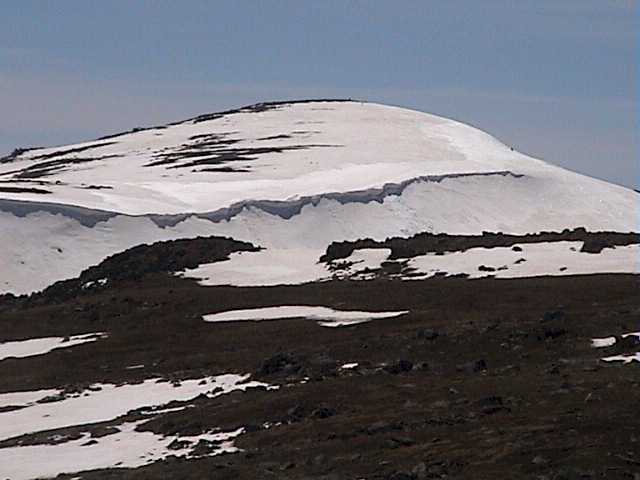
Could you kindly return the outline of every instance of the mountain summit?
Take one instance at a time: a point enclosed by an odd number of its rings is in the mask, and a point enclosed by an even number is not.
[[[344,100],[307,100],[260,104],[60,147],[19,149],[0,161],[0,239],[5,247],[0,259],[3,274],[0,291],[26,292],[44,287],[53,281],[71,276],[113,254],[141,243],[203,235],[225,235],[273,250],[322,251],[332,242],[414,235],[420,232],[477,235],[487,231],[522,235],[584,227],[590,231],[637,231],[638,192],[575,173],[523,155],[476,128],[438,116],[390,106]]]
[[[164,479],[169,478],[292,479],[557,478],[635,478],[637,425],[639,345],[640,235],[637,230],[639,193],[550,165],[517,152],[482,131],[448,119],[399,108],[351,101],[316,100],[262,104],[62,147],[17,150],[0,164],[0,478]]]

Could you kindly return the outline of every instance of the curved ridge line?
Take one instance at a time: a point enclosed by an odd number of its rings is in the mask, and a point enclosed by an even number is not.
[[[303,208],[308,205],[317,206],[323,199],[334,200],[343,205],[349,203],[368,203],[373,202],[382,203],[387,196],[400,196],[406,188],[415,183],[426,182],[439,183],[446,179],[482,176],[511,176],[515,178],[523,177],[524,175],[506,171],[501,171],[470,173],[462,173],[420,176],[396,183],[387,183],[379,187],[343,192],[331,192],[305,196],[289,200],[245,200],[224,208],[211,212],[188,214],[199,218],[206,219],[216,223],[233,218],[245,209],[252,208],[261,210],[267,213],[287,220],[300,213]],[[156,216],[154,220],[160,227],[173,226],[180,222],[164,224],[163,219]]]
[[[396,183],[387,183],[379,187],[343,192],[331,192],[305,196],[287,200],[244,200],[210,212],[171,214],[152,214],[133,215],[66,204],[4,199],[0,199],[0,211],[7,211],[19,217],[24,217],[32,213],[42,211],[54,214],[58,214],[75,219],[84,226],[91,227],[119,216],[131,218],[148,218],[161,228],[172,227],[192,217],[208,220],[214,223],[232,219],[246,209],[253,208],[287,220],[300,213],[306,205],[316,206],[324,199],[336,201],[343,205],[350,203],[368,203],[373,202],[382,203],[387,196],[400,196],[406,188],[415,183],[427,182],[438,183],[448,179],[475,177],[498,176],[520,178],[525,176],[506,170],[497,171],[418,176]]]

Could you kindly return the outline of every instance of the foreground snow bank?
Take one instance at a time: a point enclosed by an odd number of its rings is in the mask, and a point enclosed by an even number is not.
[[[249,375],[226,374],[218,376],[172,383],[158,379],[150,379],[138,384],[115,385],[111,384],[98,384],[91,386],[89,390],[67,396],[59,392],[45,401],[36,391],[30,399],[28,391],[17,394],[0,394],[0,401],[22,402],[26,399],[31,402],[24,408],[16,410],[0,413],[0,441],[31,433],[112,420],[124,415],[132,410],[163,405],[173,401],[188,401],[202,394],[213,396],[224,394],[232,391],[258,387],[268,387],[262,382],[248,381]]]
[[[173,456],[183,457],[210,456],[239,451],[232,441],[243,432],[243,428],[227,432],[215,430],[197,436],[161,435],[153,432],[135,430],[148,420],[129,421],[120,417],[136,409],[149,418],[189,408],[188,404],[166,408],[160,407],[174,401],[189,401],[202,394],[212,398],[232,392],[261,387],[269,389],[278,388],[256,381],[248,381],[249,375],[226,374],[217,376],[171,383],[154,379],[131,385],[93,385],[86,391],[68,396],[57,390],[46,390],[30,392],[13,392],[0,394],[0,406],[17,406],[21,409],[0,413],[0,441],[23,435],[68,427],[80,427],[81,437],[69,440],[59,435],[51,435],[38,442],[57,440],[50,443],[0,448],[0,477],[15,480],[27,480],[102,468],[129,467],[134,468]],[[101,422],[112,422],[111,431],[102,436],[93,436],[90,432],[91,425]]]
[[[197,436],[182,437],[178,436],[163,436],[147,431],[139,432],[134,429],[143,422],[130,422],[117,427],[117,432],[94,440],[89,433],[78,439],[54,445],[41,445],[0,448],[0,477],[15,480],[26,480],[55,477],[59,475],[104,468],[134,468],[173,456],[182,457],[193,457],[193,447],[204,441],[210,449],[206,456],[212,456],[240,451],[233,443],[233,439],[243,433],[243,429],[227,432],[214,432]],[[180,442],[180,448],[172,448],[176,441]]]

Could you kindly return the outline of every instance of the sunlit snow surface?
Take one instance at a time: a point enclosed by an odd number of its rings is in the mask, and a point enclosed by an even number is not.
[[[602,348],[609,347],[615,345],[617,341],[616,337],[612,336],[610,337],[600,338],[596,338],[592,339],[592,346],[595,348]],[[620,338],[637,337],[640,342],[640,332],[629,332],[631,333],[622,334]]]
[[[89,333],[86,334],[71,336],[67,338],[61,337],[54,337],[38,338],[19,341],[13,341],[0,343],[0,360],[7,358],[20,358],[44,354],[56,349],[67,348],[84,343],[93,342],[107,336],[103,333]]]
[[[201,122],[190,121],[78,145],[26,151],[10,162],[0,163],[0,182],[25,191],[0,191],[0,292],[28,293],[73,276],[110,255],[143,243],[200,236],[221,235],[252,242],[270,252],[254,258],[270,270],[265,281],[258,277],[253,282],[291,283],[291,278],[316,279],[320,270],[314,262],[292,260],[323,251],[333,241],[409,236],[423,231],[456,234],[480,234],[485,231],[520,234],[580,227],[593,231],[638,231],[638,194],[631,190],[570,172],[515,152],[481,130],[440,117],[394,107],[355,102],[316,102],[281,106],[273,110],[236,113]],[[216,158],[216,147],[202,147],[207,135],[229,142],[222,147],[249,151],[242,159],[210,165],[186,166],[190,161]],[[44,162],[59,162],[62,166],[34,179],[24,173]],[[235,263],[236,284],[246,283],[241,273],[249,264]],[[177,217],[148,217],[152,214],[200,214]],[[163,159],[168,154],[172,163],[149,165]],[[36,187],[52,193],[40,194],[27,191]],[[74,206],[99,210],[78,211]],[[210,166],[218,171],[201,171]]]
[[[310,282],[324,279],[329,276],[326,266],[318,261],[323,252],[315,249],[266,249],[256,252],[240,252],[232,253],[227,261],[201,265],[195,268],[176,273],[181,277],[198,279],[202,285],[214,285],[259,286],[286,284],[296,284]]]
[[[56,389],[46,389],[48,390],[28,391],[18,392],[0,393],[0,408],[7,407],[25,407],[33,404],[39,400],[56,395],[60,394],[60,391]]]
[[[321,326],[330,327],[335,327],[358,324],[372,320],[396,317],[408,313],[408,311],[382,312],[342,311],[320,306],[279,306],[277,307],[269,307],[227,311],[203,316],[204,320],[210,322],[260,321],[281,319],[302,318],[317,321]]]
[[[592,347],[597,348],[604,348],[612,346],[616,343],[616,338],[614,337],[606,337],[602,338],[595,338],[591,340]]]
[[[437,116],[400,108],[361,102],[319,102],[285,105],[263,112],[241,112],[206,121],[188,121],[163,128],[144,130],[107,139],[59,147],[28,150],[10,162],[0,165],[0,178],[12,181],[15,186],[32,187],[33,168],[45,161],[69,161],[66,165],[35,178],[44,182],[39,188],[50,190],[50,194],[3,192],[2,198],[60,203],[130,214],[208,212],[245,200],[282,200],[303,196],[364,190],[427,175],[431,176],[518,170],[544,175],[558,169],[533,161],[513,151],[490,136],[470,126]],[[221,150],[254,150],[233,161],[187,166],[197,160],[215,159]],[[236,171],[202,171],[224,165]],[[161,163],[169,155],[173,156],[168,163]],[[25,168],[30,168],[28,177],[23,174]],[[219,140],[232,143],[215,144]]]
[[[640,352],[636,353],[615,355],[602,358],[602,361],[609,362],[620,362],[627,364],[635,361],[640,363]],[[595,338],[591,340],[593,348],[606,348],[611,347],[617,344],[617,338],[612,336],[613,337]],[[630,337],[637,337],[637,341],[640,342],[640,332],[631,332],[619,336],[623,339]]]
[[[613,356],[602,358],[603,361],[608,362],[621,362],[627,364],[633,362],[640,362],[640,351],[639,353]]]
[[[119,427],[119,432],[97,439],[97,443],[87,444],[91,439],[87,433],[80,439],[54,445],[41,445],[5,448],[0,448],[0,477],[14,480],[28,480],[37,478],[54,477],[62,473],[71,473],[102,468],[125,467],[135,468],[171,456],[190,456],[191,449],[200,441],[207,441],[216,443],[211,456],[226,453],[233,453],[239,450],[233,445],[233,439],[242,433],[242,429],[230,432],[215,432],[198,436],[184,437],[171,436],[165,437],[149,432],[136,432],[135,427],[140,423],[127,423]],[[179,449],[168,449],[169,445],[176,440],[189,442],[187,447]]]
[[[583,242],[560,242],[519,244],[514,247],[474,248],[458,252],[420,255],[409,259],[395,259],[395,261],[406,263],[406,273],[390,276],[401,279],[421,279],[441,275],[465,275],[472,279],[490,276],[501,278],[518,278],[553,275],[553,276],[598,273],[640,273],[640,244],[604,249],[598,254],[580,252]],[[356,249],[351,256],[335,261],[334,264],[346,264],[345,268],[335,271],[317,260],[325,252],[318,250],[297,250],[287,257],[286,251],[272,252],[268,250],[232,254],[228,261],[202,265],[179,273],[181,277],[197,279],[201,285],[208,286],[222,285],[257,286],[304,283],[314,281],[324,281],[334,278],[348,278],[361,280],[372,279],[392,252],[388,249]]]
[[[169,408],[155,408],[176,401],[189,401],[200,395],[215,397],[234,391],[260,387],[268,389],[276,388],[258,381],[249,381],[249,375],[226,374],[213,377],[181,381],[174,383],[152,379],[136,384],[115,385],[107,384],[97,384],[82,392],[66,395],[57,389],[29,392],[12,392],[0,394],[0,406],[20,406],[24,408],[0,413],[0,441],[28,434],[68,427],[77,427],[85,429],[96,423],[109,421],[115,423],[116,432],[97,438],[92,438],[89,433],[84,433],[80,439],[64,441],[56,444],[43,444],[0,448],[0,477],[15,480],[55,476],[61,473],[70,473],[90,469],[114,467],[135,467],[161,459],[171,455],[190,456],[192,448],[200,441],[215,442],[211,455],[236,452],[232,439],[242,433],[242,429],[231,432],[212,432],[197,436],[167,437],[150,432],[139,432],[134,429],[146,421],[116,421],[134,409],[151,417],[188,408],[188,405]],[[187,446],[176,449],[168,449],[169,445],[176,439],[188,442]]]
[[[260,386],[267,387],[261,382],[247,381],[249,375],[222,375],[203,379],[185,380],[176,385],[170,382],[151,379],[138,384],[127,384],[119,386],[110,384],[95,384],[89,390],[68,396],[59,401],[32,404],[23,409],[0,413],[0,440],[35,432],[105,421],[116,418],[138,408],[163,405],[172,401],[187,401],[201,394],[217,395],[236,390],[243,390]]]
[[[344,364],[339,368],[343,369],[348,370],[357,368],[359,365],[359,363],[355,362],[351,363],[348,363]]]
[[[490,275],[501,278],[528,277],[550,275],[566,275],[600,273],[640,273],[640,245],[632,245],[604,249],[598,254],[579,252],[583,242],[561,242],[520,244],[521,251],[514,251],[512,247],[474,248],[461,252],[446,253],[442,255],[431,254],[414,257],[409,260],[408,266],[415,269],[416,274],[422,273],[425,278],[441,272],[449,274],[465,274],[472,278],[482,277]],[[490,271],[478,269],[481,265],[496,270]]]

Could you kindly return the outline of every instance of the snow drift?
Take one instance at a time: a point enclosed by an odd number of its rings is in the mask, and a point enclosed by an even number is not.
[[[331,241],[411,235],[422,231],[473,235],[488,231],[522,234],[582,227],[592,231],[606,230],[623,232],[638,231],[638,194],[631,190],[561,169],[517,152],[476,128],[440,117],[396,107],[349,101],[307,101],[263,104],[63,147],[17,150],[0,162],[0,292],[30,292],[72,276],[112,254],[142,243],[215,234],[251,242],[271,250],[303,252],[295,258],[316,258]]]

